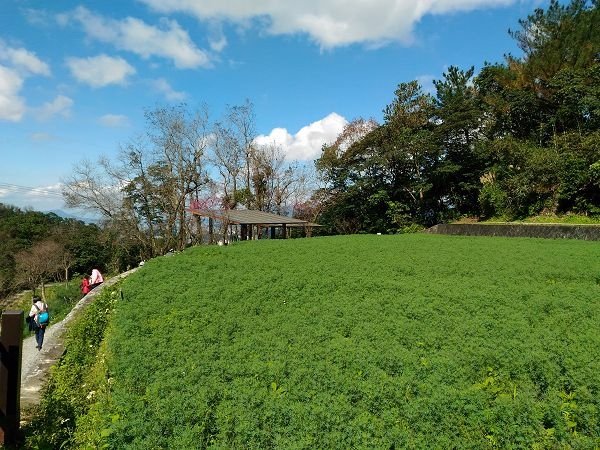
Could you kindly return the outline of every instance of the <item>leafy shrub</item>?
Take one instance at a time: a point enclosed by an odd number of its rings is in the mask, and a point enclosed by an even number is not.
[[[496,183],[487,183],[483,185],[479,194],[479,201],[482,217],[488,218],[493,217],[504,212],[507,204],[507,193]]]
[[[424,227],[422,225],[414,223],[411,223],[411,224],[404,226],[400,228],[399,233],[402,234],[416,233],[422,231],[423,231]]]

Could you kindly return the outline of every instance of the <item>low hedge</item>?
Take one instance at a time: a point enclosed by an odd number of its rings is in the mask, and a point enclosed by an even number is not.
[[[519,237],[537,238],[560,239],[600,240],[600,225],[580,225],[558,224],[507,224],[478,223],[476,224],[439,224],[427,230],[429,233],[451,235],[478,236]]]

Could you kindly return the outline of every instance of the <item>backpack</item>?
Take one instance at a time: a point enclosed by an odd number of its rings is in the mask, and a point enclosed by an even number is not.
[[[40,327],[45,327],[49,322],[49,314],[47,308],[47,304],[44,303],[44,307],[41,311],[37,306],[38,305],[34,305],[38,311],[37,318],[37,322]]]

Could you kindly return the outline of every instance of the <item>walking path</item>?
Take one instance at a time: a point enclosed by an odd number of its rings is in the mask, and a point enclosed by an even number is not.
[[[135,268],[109,279],[94,289],[79,301],[65,318],[61,321],[48,327],[45,333],[42,351],[37,351],[34,334],[23,340],[23,348],[21,374],[21,391],[20,400],[21,410],[39,404],[41,390],[46,380],[49,368],[57,362],[64,352],[63,338],[68,324],[78,313],[82,309],[93,300],[104,287],[112,285],[121,279],[136,271],[139,268]]]

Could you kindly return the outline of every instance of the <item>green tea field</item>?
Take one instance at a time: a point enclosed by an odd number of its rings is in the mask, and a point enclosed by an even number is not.
[[[475,238],[417,234],[389,236],[362,235],[322,238],[244,242],[225,247],[197,247],[176,255],[152,260],[122,283],[123,300],[117,300],[100,355],[104,383],[89,395],[90,411],[78,420],[75,439],[80,444],[124,448],[340,448],[598,448],[600,444],[600,245],[595,242],[502,238]]]

